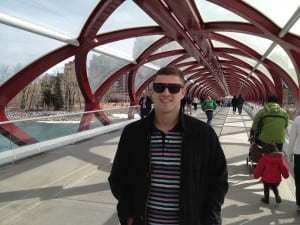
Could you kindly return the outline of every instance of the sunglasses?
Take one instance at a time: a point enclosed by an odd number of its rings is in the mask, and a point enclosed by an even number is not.
[[[176,94],[184,87],[180,84],[170,83],[153,83],[153,89],[156,93],[160,93],[165,92],[163,91],[167,88],[170,93],[172,94]]]

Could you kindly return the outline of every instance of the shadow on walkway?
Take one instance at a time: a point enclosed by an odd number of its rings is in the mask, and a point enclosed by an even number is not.
[[[107,179],[121,131],[117,131],[45,153],[0,168],[0,217],[1,225],[114,225],[119,225],[116,213],[116,202],[109,189]],[[234,116],[229,108],[222,108],[214,117],[212,124],[218,135],[227,158],[228,163],[230,187],[222,210],[223,224],[232,225],[251,224],[255,225],[300,224],[300,215],[296,213],[293,177],[283,181],[279,188],[283,201],[280,205],[275,204],[271,194],[270,205],[263,205],[260,201],[262,194],[262,183],[252,178],[249,168],[246,164],[249,145],[248,141],[249,126],[251,119],[245,114]],[[205,114],[199,110],[192,115],[206,122]]]

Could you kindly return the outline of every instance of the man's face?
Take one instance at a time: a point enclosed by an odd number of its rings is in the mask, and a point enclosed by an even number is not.
[[[158,86],[159,91],[155,91],[155,89],[153,86],[153,92],[152,96],[155,107],[155,111],[158,112],[164,113],[175,112],[179,112],[181,101],[181,100],[185,95],[185,89],[182,81],[178,76],[174,75],[158,75],[154,81],[153,84]],[[165,89],[165,85],[169,87]],[[172,92],[178,92],[176,93],[170,93]],[[160,91],[163,90],[162,92]]]

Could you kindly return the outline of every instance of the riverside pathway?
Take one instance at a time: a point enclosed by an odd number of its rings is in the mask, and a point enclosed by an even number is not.
[[[0,225],[118,225],[115,207],[116,202],[110,191],[107,179],[121,131],[117,131],[58,149],[7,165],[0,167]],[[249,131],[252,121],[246,113],[233,115],[229,108],[222,108],[214,117],[212,124],[220,140],[228,162],[230,188],[222,209],[223,224],[228,225],[277,225],[281,224],[300,225],[300,214],[296,213],[293,176],[283,181],[279,188],[283,200],[281,204],[275,204],[274,199],[270,198],[270,205],[264,205],[259,201],[263,194],[262,185],[258,180],[253,179],[246,164],[249,144],[247,135]],[[193,116],[205,121],[205,113],[199,111],[193,112]]]

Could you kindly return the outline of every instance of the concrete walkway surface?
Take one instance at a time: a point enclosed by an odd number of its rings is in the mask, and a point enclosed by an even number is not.
[[[0,225],[119,225],[116,213],[116,201],[111,194],[107,180],[121,131],[117,131],[58,149],[7,165],[0,167]],[[294,180],[292,176],[282,182],[279,188],[282,199],[282,204],[276,204],[271,192],[270,205],[265,205],[260,202],[263,192],[263,187],[261,181],[253,179],[246,161],[249,147],[248,136],[252,121],[244,111],[241,115],[232,114],[231,108],[223,108],[215,113],[212,125],[219,137],[228,161],[230,187],[222,210],[223,224],[228,225],[277,225],[281,224],[300,225],[300,214],[296,212]],[[199,110],[193,112],[193,116],[205,121],[205,114]]]

